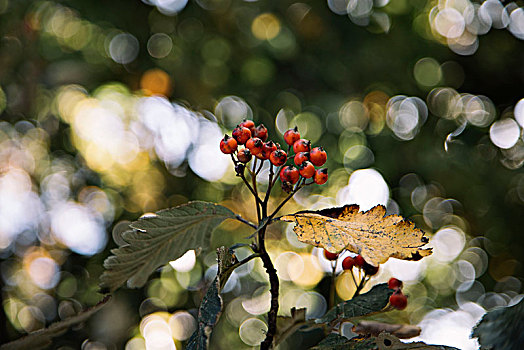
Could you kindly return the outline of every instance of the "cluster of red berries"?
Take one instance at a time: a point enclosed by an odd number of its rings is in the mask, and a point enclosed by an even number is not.
[[[346,271],[351,271],[353,267],[357,267],[358,269],[362,269],[367,276],[373,276],[378,272],[379,268],[378,266],[374,266],[366,262],[360,254],[354,257],[349,256],[345,258],[342,262],[342,268]],[[401,289],[402,285],[402,281],[395,278],[391,278],[388,282],[388,287],[394,290],[394,293],[390,296],[389,301],[390,305],[399,310],[405,309],[407,305],[407,297],[403,294]],[[339,254],[334,253],[324,250],[324,256],[327,260],[334,261],[338,259]]]
[[[401,280],[391,277],[388,282],[388,286],[389,288],[394,290],[394,293],[390,296],[389,301],[391,305],[392,306],[399,310],[402,310],[406,308],[407,304],[407,296],[403,294],[401,289],[403,284]]]
[[[371,276],[376,275],[379,269],[379,266],[374,266],[366,262],[361,255],[358,255],[354,257],[349,256],[345,258],[342,262],[342,268],[345,270],[350,270],[354,267],[363,270],[366,275]],[[324,255],[327,260],[334,261],[338,259],[338,254],[334,253],[331,253],[324,249]]]
[[[249,120],[245,120],[232,131],[232,137],[225,135],[220,144],[221,151],[226,154],[233,154],[236,152],[237,160],[242,163],[247,163],[251,160],[253,156],[263,161],[268,159],[274,166],[283,166],[279,174],[284,188],[289,188],[300,180],[300,176],[305,179],[313,178],[314,183],[319,184],[324,184],[328,178],[327,168],[314,168],[324,165],[327,159],[327,154],[322,147],[311,148],[311,142],[305,139],[301,139],[297,127],[290,129],[284,133],[284,141],[289,145],[288,152],[282,150],[279,144],[272,141],[267,141],[268,135],[267,129],[262,123],[256,127],[253,121]],[[295,155],[293,159],[296,167],[292,165],[284,166],[288,160],[288,153],[291,149]],[[244,148],[238,149],[238,145],[244,145]]]

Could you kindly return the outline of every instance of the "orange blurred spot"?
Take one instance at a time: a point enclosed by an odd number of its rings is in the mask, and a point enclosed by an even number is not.
[[[171,94],[172,90],[172,83],[171,79],[168,74],[164,71],[160,69],[154,68],[156,69],[151,69],[145,72],[142,77],[140,82],[140,86],[146,95],[162,95],[167,97]]]

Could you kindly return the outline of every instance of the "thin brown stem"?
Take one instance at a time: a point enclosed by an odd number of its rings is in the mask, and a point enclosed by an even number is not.
[[[336,287],[335,289],[336,271],[336,261],[335,261],[331,263],[332,267],[331,281],[330,286],[329,305],[328,311],[329,310],[335,305],[335,293]]]
[[[241,222],[255,229],[257,229],[257,226],[253,223],[243,218],[239,215],[236,215],[236,219]]]
[[[366,279],[366,277],[369,277],[365,274],[364,275],[361,279],[359,285],[358,285],[356,290],[353,296],[351,297],[353,298],[359,295],[360,291],[362,290],[369,279],[369,278]]]

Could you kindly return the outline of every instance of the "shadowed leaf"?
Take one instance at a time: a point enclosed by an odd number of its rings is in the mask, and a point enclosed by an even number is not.
[[[274,345],[278,345],[295,332],[300,328],[310,323],[306,321],[306,308],[297,309],[292,307],[291,312],[291,316],[277,316],[277,333],[274,338]]]
[[[397,215],[385,216],[386,210],[384,206],[378,205],[365,212],[359,212],[359,205],[348,205],[338,208],[332,208],[319,211],[303,211],[281,217],[280,220],[295,223],[294,231],[298,237],[299,241],[323,248],[332,253],[338,253],[345,249],[362,255],[369,264],[376,266],[385,262],[391,257],[406,260],[418,260],[432,253],[431,248],[421,248],[429,242],[423,231],[416,228],[413,223]]]
[[[374,321],[367,321],[363,320],[357,325],[353,327],[352,331],[358,334],[367,335],[378,336],[380,333],[385,332],[389,333],[401,339],[405,339],[412,338],[418,336],[421,332],[421,328],[417,326],[412,325],[400,324],[391,324]]]
[[[317,323],[331,323],[335,321],[338,322],[356,317],[359,317],[378,312],[385,308],[389,301],[389,297],[393,294],[393,290],[388,288],[387,284],[383,284],[375,285],[371,290],[364,294],[359,295],[347,301],[340,303],[326,313],[323,317],[316,320]]]
[[[177,207],[159,211],[155,216],[144,217],[130,224],[132,230],[126,231],[122,238],[127,244],[111,251],[113,255],[107,258],[104,263],[105,271],[101,277],[101,288],[111,292],[115,290],[127,281],[128,287],[134,288],[143,286],[151,274],[159,267],[179,258],[190,249],[206,252],[209,248],[212,231],[222,222],[226,219],[236,217],[234,213],[225,207],[212,203],[194,201]]]
[[[187,345],[186,349],[191,350],[203,350],[207,349],[211,333],[221,314],[223,303],[220,292],[233,270],[231,266],[238,262],[232,250],[224,247],[217,248],[218,271],[217,275],[208,289],[200,305],[198,315],[198,324],[197,328],[190,338]]]
[[[373,339],[357,338],[349,339],[345,337],[335,333],[331,333],[324,339],[314,347],[311,348],[311,350],[344,350],[348,349],[357,350],[367,350],[376,349],[375,343]]]
[[[96,305],[81,312],[74,316],[52,324],[46,328],[32,332],[21,338],[11,342],[1,345],[0,350],[8,350],[29,349],[33,350],[44,349],[48,347],[52,344],[52,339],[65,333],[70,327],[86,321],[95,313],[101,309],[112,297],[107,296]]]
[[[524,298],[519,303],[513,306],[496,309],[485,314],[481,320],[475,327],[471,336],[477,338],[482,349],[504,349],[513,350],[522,349],[524,345]]]
[[[456,348],[440,345],[430,345],[420,342],[404,343],[394,336],[390,334],[383,332],[377,336],[374,340],[378,350],[405,350],[409,349],[414,350],[460,350]]]

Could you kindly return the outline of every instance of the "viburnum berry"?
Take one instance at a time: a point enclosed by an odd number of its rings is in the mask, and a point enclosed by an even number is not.
[[[323,168],[321,169],[317,169],[314,176],[314,182],[317,184],[321,185],[327,182],[328,178],[328,173],[327,168]]]
[[[288,182],[292,184],[293,184],[297,183],[300,177],[300,175],[298,169],[292,166],[286,166],[284,167],[283,167],[280,173],[280,177],[282,182]]]
[[[239,126],[247,128],[251,131],[252,136],[254,136],[255,130],[255,124],[252,120],[244,119],[239,125]]]
[[[264,144],[262,150],[263,151],[255,155],[256,157],[260,159],[265,160],[269,159],[272,152],[277,150],[279,148],[278,147],[273,141],[269,141],[265,143]]]
[[[266,127],[262,124],[261,124],[257,126],[255,130],[255,134],[254,136],[261,139],[262,141],[266,141],[268,137],[268,131]]]
[[[399,310],[402,310],[406,308],[407,304],[407,296],[403,294],[400,290],[396,290],[390,297],[389,299],[389,303],[394,307]]]
[[[287,153],[282,150],[278,149],[277,149],[270,154],[270,158],[269,158],[271,163],[276,166],[280,166],[286,163],[287,159]]]
[[[359,254],[354,259],[354,266],[358,267],[359,268],[363,268],[366,263],[363,257]]]
[[[363,269],[366,275],[371,276],[376,275],[379,269],[379,266],[374,266],[366,262],[363,267]]]
[[[396,278],[393,277],[389,279],[388,284],[389,289],[392,289],[396,290],[401,288],[403,284],[404,283],[400,280]]]
[[[235,138],[239,145],[240,144],[245,144],[247,140],[251,139],[251,131],[247,128],[239,126],[238,126],[233,130],[232,134],[233,138]]]
[[[327,159],[327,154],[322,147],[315,147],[309,152],[309,156],[311,163],[312,163],[316,166],[320,166],[324,165]]]
[[[298,139],[293,145],[293,150],[295,153],[304,152],[309,152],[311,148],[311,142],[308,140],[302,139]]]
[[[223,153],[228,154],[234,153],[236,150],[238,145],[236,140],[226,134],[222,140],[220,142],[220,149]]]
[[[294,129],[290,129],[285,132],[283,136],[286,143],[291,146],[297,141],[300,139],[300,135],[296,126]]]
[[[296,154],[294,158],[294,163],[298,166],[299,166],[304,162],[309,160],[309,153],[307,152],[300,152]]]
[[[326,250],[324,250],[324,257],[328,260],[333,261],[338,259],[338,254],[336,253],[332,253]]]
[[[299,167],[298,166],[300,175],[305,178],[310,178],[314,176],[316,172],[315,171],[314,165],[310,162],[309,161],[305,161]]]
[[[249,149],[248,149],[245,148],[238,151],[237,156],[238,160],[243,163],[248,163],[251,159],[252,157],[251,153]]]
[[[353,268],[354,264],[354,259],[350,256],[349,256],[345,258],[344,259],[342,262],[342,268],[345,270],[351,270]]]
[[[246,149],[247,147],[250,151],[252,155],[256,155],[262,152],[264,144],[263,141],[256,137],[254,137],[247,140],[246,145]]]

